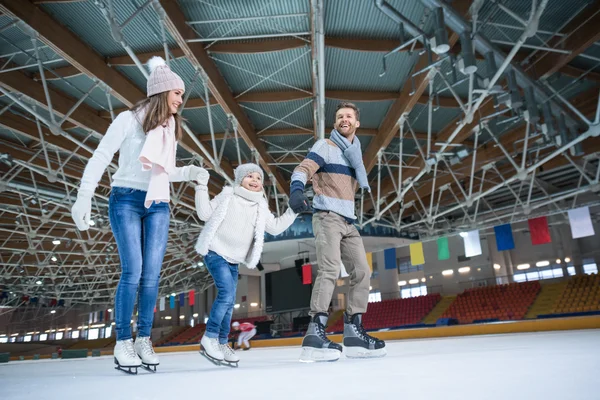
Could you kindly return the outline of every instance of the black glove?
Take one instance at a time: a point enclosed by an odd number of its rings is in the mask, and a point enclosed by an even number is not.
[[[305,212],[310,210],[308,198],[304,194],[302,190],[296,190],[291,193],[288,204],[293,211],[298,214],[299,213]]]

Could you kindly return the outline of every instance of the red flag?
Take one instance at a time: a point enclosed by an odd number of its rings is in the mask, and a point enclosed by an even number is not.
[[[313,283],[312,282],[312,268],[311,264],[304,264],[302,267],[302,273],[303,283],[304,285]]]
[[[194,305],[195,303],[195,292],[194,290],[190,290],[189,292],[188,299],[189,305]]]
[[[529,227],[532,245],[537,245],[541,244],[550,243],[551,239],[547,219],[548,218],[544,216],[528,220]]]

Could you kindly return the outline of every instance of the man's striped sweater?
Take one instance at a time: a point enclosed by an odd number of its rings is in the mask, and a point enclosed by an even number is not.
[[[316,142],[305,159],[294,170],[291,180],[291,192],[298,190],[303,190],[308,180],[312,178],[314,191],[313,208],[317,210],[331,211],[351,220],[356,220],[354,197],[358,185],[356,179],[355,170],[351,166],[339,147],[329,139],[323,139]]]

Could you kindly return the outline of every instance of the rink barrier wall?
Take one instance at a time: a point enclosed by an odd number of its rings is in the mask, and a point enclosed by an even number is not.
[[[587,316],[585,317],[577,317],[535,320],[511,321],[483,324],[460,325],[410,329],[368,332],[373,336],[385,340],[405,340],[465,336],[518,333],[575,330],[590,329],[600,329],[600,316]],[[291,338],[285,338],[258,340],[251,340],[252,347],[300,346],[302,342],[302,337],[295,337]],[[163,353],[185,351],[199,351],[199,344],[161,347],[154,348],[156,353]],[[341,343],[343,338],[341,334],[327,335],[332,341]]]
[[[445,326],[369,332],[372,336],[385,340],[406,340],[436,338],[464,336],[518,333],[596,329],[600,329],[600,316],[586,316],[580,317],[558,318],[500,322],[495,323]],[[300,346],[302,342],[302,337],[255,340],[250,341],[254,348],[265,347]],[[156,353],[165,353],[187,351],[199,351],[199,344],[158,347],[154,348]],[[342,339],[342,334],[327,335],[333,341],[341,343]],[[108,356],[113,354],[112,349],[101,350],[101,356]],[[51,354],[42,354],[39,359],[51,359]],[[25,360],[31,360],[34,356],[25,356]],[[17,361],[19,357],[10,357],[11,361]]]

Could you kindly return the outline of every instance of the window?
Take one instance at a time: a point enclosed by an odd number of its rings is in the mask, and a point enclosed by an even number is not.
[[[45,334],[40,334],[40,336],[39,340],[42,341],[46,341],[48,337],[48,334],[44,333]]]
[[[569,276],[573,276],[576,275],[575,267],[574,266],[570,266],[567,268],[568,274]]]
[[[539,280],[540,279],[540,275],[537,270],[533,272],[530,272],[526,273],[527,279],[529,281]]]
[[[421,296],[427,295],[427,286],[425,285],[419,285],[421,286],[416,286],[404,288],[401,291],[401,297],[403,298],[407,298]]]
[[[598,268],[596,263],[588,263],[583,265],[584,274],[586,274],[590,275],[595,273],[596,275],[598,272]]]
[[[0,343],[6,343],[8,342],[8,338],[6,337],[0,337]]]
[[[525,282],[527,280],[526,275],[527,274],[522,273],[520,274],[514,274],[513,277],[514,281],[517,282]]]
[[[195,326],[195,323],[194,318],[191,318],[190,321],[190,326],[193,327]]]
[[[374,292],[369,293],[368,303],[377,302],[381,302],[381,293],[378,291]]]
[[[78,339],[80,335],[80,333],[77,329],[76,331],[72,331],[71,334],[71,338],[74,339]]]
[[[112,325],[111,327],[110,325],[105,328],[105,336],[103,337],[107,338],[110,338],[112,333]]]
[[[99,332],[97,328],[93,328],[88,330],[88,335],[87,339],[90,340],[98,339]]]
[[[413,266],[411,263],[410,258],[403,258],[397,260],[399,273],[402,274],[414,272],[423,271],[423,265],[421,265]]]
[[[55,335],[55,340],[59,340],[63,339],[63,332],[57,332]]]
[[[25,336],[23,341],[26,342],[31,342],[32,337],[31,335],[27,335]]]

